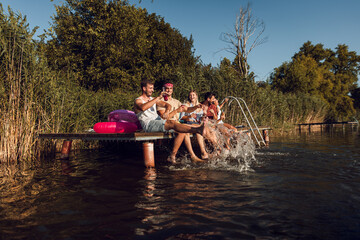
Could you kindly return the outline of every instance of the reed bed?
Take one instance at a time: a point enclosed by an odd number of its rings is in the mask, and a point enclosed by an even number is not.
[[[19,14],[14,14],[10,9],[8,16],[4,15],[2,9],[0,9],[0,100],[0,162],[7,163],[18,163],[22,161],[34,162],[39,153],[52,144],[38,145],[37,138],[38,133],[47,131],[58,132],[63,129],[63,113],[68,110],[64,108],[71,99],[66,97],[71,89],[73,93],[76,89],[71,84],[67,85],[62,79],[68,79],[65,74],[60,74],[53,71],[49,68],[45,58],[41,52],[40,44],[33,40],[33,36],[36,30],[29,31],[26,19]]]
[[[31,47],[31,42],[29,42],[30,33],[24,31],[26,20],[11,14],[7,22],[1,15],[1,73],[1,87],[2,91],[1,100],[1,112],[0,121],[1,125],[0,134],[1,141],[0,148],[0,158],[1,162],[14,162],[18,159],[22,159],[26,156],[33,155],[34,136],[36,129],[36,118],[34,108],[33,96],[34,92],[33,85],[28,84],[30,76],[24,63],[27,61],[29,47]]]

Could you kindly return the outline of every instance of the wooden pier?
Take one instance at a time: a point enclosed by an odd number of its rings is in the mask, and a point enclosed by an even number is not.
[[[151,132],[153,133],[139,131],[141,132],[127,133],[106,134],[93,132],[89,133],[45,133],[39,134],[38,138],[43,139],[64,139],[61,152],[61,159],[68,159],[71,149],[72,141],[75,140],[98,141],[107,141],[130,142],[143,142],[143,149],[144,163],[146,167],[155,167],[154,145],[153,141],[157,140],[166,139],[171,139],[176,137],[176,132],[172,131],[166,132]],[[259,130],[262,131],[264,139],[268,144],[269,140],[269,136],[268,131],[272,128],[266,127],[259,127]],[[250,131],[250,129],[243,129],[246,131]]]
[[[331,126],[342,125],[342,127],[345,127],[345,125],[357,125],[360,123],[358,122],[324,122],[322,123],[305,123],[297,124],[299,128],[299,132],[301,132],[301,129],[304,125],[305,127],[307,126],[309,131],[311,131],[311,127],[317,125],[321,127],[321,130],[323,126]]]

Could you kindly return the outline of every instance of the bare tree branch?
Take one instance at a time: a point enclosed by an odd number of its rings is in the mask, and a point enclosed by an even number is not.
[[[237,63],[239,67],[240,74],[245,77],[249,76],[248,75],[249,67],[247,61],[249,55],[252,50],[256,47],[266,42],[267,41],[267,37],[262,38],[262,34],[264,33],[265,29],[265,25],[263,21],[253,17],[251,8],[249,3],[246,8],[241,7],[239,13],[236,18],[233,32],[221,33],[221,40],[227,43],[227,47],[223,49],[230,53],[234,54],[237,59]]]

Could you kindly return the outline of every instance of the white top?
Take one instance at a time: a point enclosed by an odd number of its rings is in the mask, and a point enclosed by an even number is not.
[[[221,114],[222,112],[219,105],[217,105],[218,114],[217,119],[218,120],[221,118]],[[217,123],[220,124],[225,123],[221,120]]]
[[[182,112],[180,114],[180,119],[184,116],[191,116],[192,114],[196,114],[196,119],[189,119],[195,122],[200,122],[203,115],[203,110],[198,108],[194,111],[190,113]],[[187,102],[185,105],[189,107],[194,107],[193,103]]]
[[[149,122],[153,120],[161,119],[159,115],[157,114],[156,105],[155,103],[153,106],[146,110],[138,113],[136,115],[139,120],[141,125],[143,129],[147,129]],[[147,102],[141,97],[140,97],[136,99],[138,99],[142,100],[143,103]],[[150,101],[153,99],[151,96],[149,101]]]

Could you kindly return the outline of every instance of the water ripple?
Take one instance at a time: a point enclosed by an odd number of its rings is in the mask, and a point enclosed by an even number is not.
[[[360,166],[359,161],[360,147],[357,135],[335,133],[306,133],[299,135],[275,137],[268,148],[256,149],[251,165],[251,171],[239,171],[240,160],[234,158],[222,159],[214,164],[194,165],[184,157],[184,163],[174,167],[169,167],[163,163],[167,156],[157,156],[157,169],[143,169],[141,157],[128,157],[109,152],[94,151],[77,153],[71,160],[66,162],[53,159],[36,167],[24,168],[6,167],[0,164],[0,231],[3,239],[356,239],[360,234]]]

